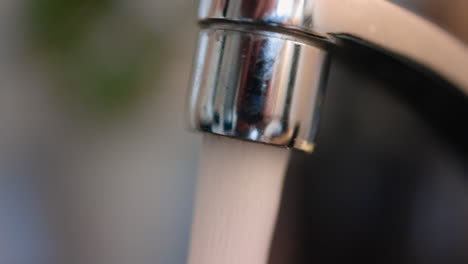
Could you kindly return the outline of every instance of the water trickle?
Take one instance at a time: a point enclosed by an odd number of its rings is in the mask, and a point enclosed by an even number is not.
[[[251,264],[260,264],[267,263],[268,253],[277,215],[285,172],[289,156],[289,151],[285,149],[205,134],[199,174],[197,195],[192,232],[192,236],[188,264],[232,264],[236,263]]]

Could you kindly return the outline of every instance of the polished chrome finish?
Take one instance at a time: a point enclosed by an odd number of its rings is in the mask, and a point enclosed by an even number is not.
[[[327,45],[333,44],[337,35],[347,35],[410,60],[436,73],[468,95],[468,48],[460,41],[434,24],[390,2],[381,0],[200,0],[199,20],[203,28],[200,34],[198,52],[195,62],[189,112],[191,127],[202,131],[285,147],[292,147],[310,152],[313,150],[320,106],[328,64]]]
[[[313,149],[319,115],[318,114],[328,67],[328,54],[319,43],[301,41],[296,38],[278,33],[255,30],[243,27],[223,27],[222,28],[210,27],[200,31],[198,50],[195,61],[189,114],[191,127],[206,132],[285,147],[293,147],[310,153]]]
[[[314,16],[314,9],[316,0],[265,0],[261,1],[255,0],[201,0],[198,14],[200,20],[215,19],[221,19],[227,21],[251,23],[252,24],[265,24],[283,27],[282,28],[302,31],[315,35],[321,35],[313,30]]]
[[[352,36],[396,54],[400,55],[437,73],[448,81],[458,87],[468,96],[468,48],[459,40],[431,22],[391,2],[382,0],[201,0],[198,17],[200,21],[226,21],[237,23],[247,23],[257,25],[269,25],[288,30],[321,36],[333,41],[333,35],[344,34]]]

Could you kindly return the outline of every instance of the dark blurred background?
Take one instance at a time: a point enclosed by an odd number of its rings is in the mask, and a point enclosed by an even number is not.
[[[0,6],[0,264],[75,263],[100,264],[139,263],[185,263],[189,234],[200,137],[185,131],[184,125],[185,97],[197,31],[195,21],[197,2],[184,0],[2,0]],[[467,246],[467,169],[464,155],[447,136],[440,135],[401,95],[395,95],[392,87],[431,85],[419,79],[382,75],[378,72],[402,66],[372,53],[361,53],[366,62],[359,66],[344,51],[335,56],[318,152],[311,156],[294,154],[286,186],[284,203],[272,252],[272,261],[292,263],[295,258],[331,263],[355,260],[372,263],[451,263],[465,259],[463,253]],[[468,42],[468,2],[461,0],[394,0],[399,4],[439,24],[463,41]],[[366,67],[377,68],[370,77]]]

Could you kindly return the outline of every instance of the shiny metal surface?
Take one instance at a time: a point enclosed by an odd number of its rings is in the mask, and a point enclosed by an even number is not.
[[[199,17],[202,28],[194,69],[189,114],[191,127],[202,131],[269,144],[295,148],[312,152],[318,121],[318,114],[328,66],[328,58],[325,46],[334,43],[337,36],[350,36],[372,46],[407,59],[440,76],[468,95],[468,48],[460,41],[436,25],[391,2],[371,0],[200,0]]]
[[[252,0],[231,1],[223,0],[201,0],[199,11],[199,20],[214,19],[220,19],[239,22],[243,22],[257,24],[264,24],[280,26],[284,28],[298,30],[310,33],[316,35],[321,35],[314,31],[314,9],[316,0],[262,0],[264,1]]]
[[[328,58],[327,53],[320,44],[303,41],[283,34],[251,29],[244,27],[209,27],[200,31],[198,50],[195,61],[189,112],[190,126],[199,130],[236,138],[287,147],[293,147],[308,152],[313,150],[319,115],[320,103],[328,69]]]
[[[200,21],[207,22],[224,21],[234,23],[245,23],[257,25],[268,25],[288,30],[292,33],[296,32],[323,37],[333,40],[334,35],[344,34],[358,38],[370,44],[400,55],[437,73],[462,90],[468,95],[468,48],[461,41],[430,21],[407,10],[391,2],[382,0],[240,0],[201,0],[198,16]]]

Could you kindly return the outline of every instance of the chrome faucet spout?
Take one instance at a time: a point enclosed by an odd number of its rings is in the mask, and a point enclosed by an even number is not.
[[[313,152],[330,59],[330,48],[338,44],[336,36],[346,35],[405,58],[434,72],[468,95],[468,48],[460,41],[434,24],[390,2],[380,0],[201,0],[198,14],[201,27],[197,54],[195,58],[189,107],[190,127],[202,131],[262,143],[294,148],[308,152]]]

